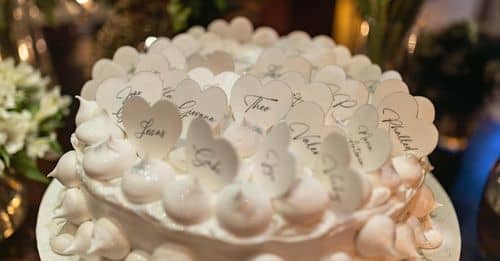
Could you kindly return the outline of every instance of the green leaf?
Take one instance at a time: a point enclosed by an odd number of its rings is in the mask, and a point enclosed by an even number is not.
[[[49,181],[45,175],[41,173],[36,164],[36,160],[29,157],[24,150],[15,154],[12,159],[12,165],[17,173],[31,180],[43,183],[48,183]]]
[[[10,156],[5,149],[6,148],[0,147],[0,157],[4,163],[7,168],[11,167],[10,166]]]
[[[58,4],[60,2],[57,0],[35,0],[35,3],[37,6],[42,12],[49,23],[53,23],[54,21],[53,11]]]
[[[51,140],[50,142],[49,140],[49,145],[52,151],[56,152],[57,153],[61,153],[62,151],[61,145],[55,140]]]

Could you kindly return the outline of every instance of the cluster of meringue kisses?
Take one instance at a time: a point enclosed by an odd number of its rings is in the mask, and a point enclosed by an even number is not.
[[[337,45],[327,36],[311,38],[301,31],[281,38],[270,28],[254,29],[249,20],[239,17],[229,23],[219,20],[212,23],[206,31],[198,26],[172,39],[158,38],[143,54],[131,47],[119,48],[112,59],[99,60],[93,68],[92,79],[83,87],[76,119],[77,128],[72,137],[73,150],[64,154],[51,174],[66,187],[54,217],[74,225],[72,233],[62,226],[51,238],[52,250],[63,255],[79,255],[88,259],[104,257],[113,260],[194,260],[197,254],[181,246],[169,244],[158,247],[151,254],[135,249],[117,219],[102,217],[95,220],[86,201],[86,195],[99,196],[130,209],[148,212],[147,206],[159,205],[161,215],[151,215],[157,219],[167,219],[169,229],[197,233],[224,240],[262,242],[276,238],[317,236],[348,219],[363,220],[355,239],[355,252],[333,253],[322,260],[347,260],[351,256],[402,259],[419,257],[418,248],[436,248],[442,243],[429,215],[437,207],[431,190],[422,183],[429,168],[424,158],[437,146],[437,131],[433,124],[435,108],[427,98],[412,96],[396,71],[383,72],[365,56],[352,56],[345,47]],[[298,226],[302,229],[282,234],[283,228]],[[278,256],[264,257],[252,260],[281,260]]]

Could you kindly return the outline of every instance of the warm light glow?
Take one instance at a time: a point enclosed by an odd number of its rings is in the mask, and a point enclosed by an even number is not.
[[[77,3],[81,5],[83,5],[89,2],[89,0],[76,0]]]
[[[145,44],[146,48],[149,48],[157,38],[152,36],[150,36],[145,39]]]
[[[36,49],[37,49],[39,53],[43,53],[47,50],[47,46],[45,40],[42,38],[41,38],[37,40],[35,46],[36,44]]]
[[[363,37],[364,37],[368,36],[370,28],[370,27],[367,21],[363,21],[361,24],[360,28],[360,32]]]
[[[18,8],[15,8],[13,12],[13,16],[15,20],[21,20],[23,17],[23,11],[21,7],[16,7]]]
[[[92,10],[93,8],[93,1],[91,0],[77,0],[75,1],[85,9],[88,11]]]
[[[28,60],[30,55],[29,52],[28,46],[25,42],[21,42],[18,47],[18,53],[19,57],[22,61],[26,61]]]
[[[415,33],[411,33],[408,40],[407,49],[409,54],[413,54],[414,53],[417,42],[417,36]]]

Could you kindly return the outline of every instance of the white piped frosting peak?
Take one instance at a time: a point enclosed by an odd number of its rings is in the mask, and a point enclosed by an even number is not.
[[[161,199],[163,186],[171,182],[174,172],[170,165],[161,160],[145,158],[130,169],[126,170],[121,180],[121,187],[124,194],[128,200],[134,203],[147,203],[159,200]]]
[[[77,187],[81,184],[81,180],[77,177],[77,156],[75,151],[71,150],[62,155],[58,162],[56,166],[48,176],[48,177],[52,177],[56,179],[63,185],[68,188]]]
[[[320,220],[329,203],[329,194],[326,188],[315,178],[311,176],[303,176],[295,181],[292,185],[289,191],[285,194],[283,198],[278,200],[275,204],[282,215],[290,221],[296,223],[314,223]]]
[[[337,252],[323,258],[319,261],[351,261],[353,260],[351,256],[348,254],[344,252]]]
[[[50,245],[52,250],[53,251],[58,254],[63,255],[67,255],[66,250],[71,244],[72,243],[74,239],[73,235],[67,233],[63,233],[55,236],[50,239],[49,242]]]
[[[113,122],[105,111],[101,111],[95,116],[83,122],[76,128],[75,133],[76,137],[81,141],[86,144],[92,145],[100,143],[110,138],[110,137],[117,138],[124,138],[124,134],[122,130],[117,126]]]
[[[262,232],[267,228],[271,221],[272,215],[272,207],[269,199],[256,185],[249,183],[245,184],[234,184],[224,187],[217,197],[216,210],[217,219],[221,226],[225,228],[235,235],[242,236],[252,236]]]
[[[432,191],[427,185],[423,185],[419,191],[418,190],[417,194],[414,199],[414,205],[410,211],[410,213],[418,218],[422,218],[430,214],[436,207],[440,206],[440,205],[436,203],[433,192]]]
[[[420,163],[418,158],[412,154],[407,154],[405,155],[397,156],[392,159],[392,164],[394,168],[401,178],[403,182],[409,186],[412,186],[421,179],[424,174],[424,170]]]
[[[196,259],[195,258],[192,252],[188,249],[182,246],[173,244],[163,244],[155,249],[152,254],[151,261],[193,261]]]
[[[97,254],[108,259],[115,260],[121,260],[125,258],[130,251],[130,244],[126,236],[118,225],[117,225],[108,218],[99,218],[95,223],[92,235],[92,239],[90,247],[87,254]]]
[[[75,122],[77,126],[95,117],[100,114],[103,110],[98,106],[97,102],[87,100],[77,95],[77,99],[80,101],[80,105],[75,118]]]
[[[77,188],[68,188],[64,193],[62,199],[61,204],[58,208],[54,210],[54,218],[63,218],[74,224],[80,224],[83,222],[91,219],[91,214],[88,208],[87,203],[85,197],[81,191]]]
[[[97,180],[104,181],[113,179],[122,176],[126,170],[130,169],[135,163],[137,158],[135,150],[127,140],[113,138],[107,139],[107,141],[96,146],[90,147],[86,149],[83,158],[83,169],[86,175]]]
[[[395,223],[389,216],[377,214],[369,219],[357,235],[356,242],[356,250],[359,255],[363,257],[384,257],[389,256],[395,257],[397,254],[393,247],[395,236]]]
[[[127,256],[124,261],[150,261],[151,259],[151,258],[150,254],[142,250],[132,250]]]
[[[231,123],[228,127],[224,132],[223,136],[230,141],[233,146],[235,147],[236,151],[241,158],[246,158],[252,156],[257,150],[263,138],[263,136],[253,129],[248,126],[244,124]]]
[[[272,254],[262,254],[255,256],[247,260],[248,261],[284,261],[284,259],[276,255]]]
[[[398,252],[401,259],[408,259],[419,258],[420,256],[416,248],[415,241],[415,237],[412,229],[409,225],[405,224],[398,224],[396,227],[395,248]]]
[[[74,238],[71,244],[65,251],[67,254],[74,255],[85,255],[90,246],[93,230],[94,225],[92,221],[86,221],[79,226],[74,236]]]
[[[196,177],[186,175],[177,178],[177,180],[167,183],[164,188],[163,195],[163,205],[168,215],[178,222],[185,224],[195,224],[204,221],[211,214],[213,206],[210,193],[202,186]]]

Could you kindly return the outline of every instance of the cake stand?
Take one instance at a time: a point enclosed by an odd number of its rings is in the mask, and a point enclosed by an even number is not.
[[[432,174],[426,176],[426,184],[431,188],[435,195],[437,202],[443,204],[443,206],[435,210],[432,218],[439,228],[443,236],[443,244],[439,249],[422,251],[427,260],[440,260],[459,261],[461,248],[461,240],[457,215],[451,202],[445,191]],[[64,187],[55,179],[50,184],[45,193],[41,202],[38,215],[36,230],[37,245],[39,254],[42,261],[78,261],[80,257],[74,256],[62,256],[52,252],[49,243],[49,237],[50,233],[52,212],[56,204],[59,193]]]

